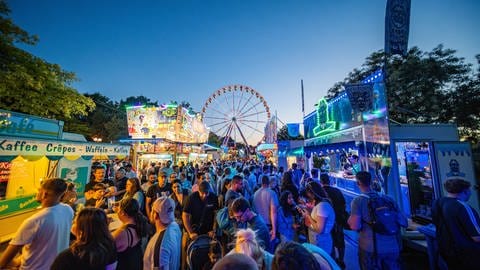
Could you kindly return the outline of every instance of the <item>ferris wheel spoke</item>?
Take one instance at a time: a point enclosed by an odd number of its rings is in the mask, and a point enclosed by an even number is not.
[[[239,100],[237,108],[240,108],[241,102],[243,99],[244,92],[242,91],[241,90],[241,95]],[[241,110],[238,111],[239,113],[240,111]],[[236,114],[237,112],[237,111],[235,112]]]
[[[264,132],[260,130],[255,127],[254,127],[246,122],[244,121],[241,122],[241,123],[246,126],[260,133],[261,134]]]
[[[235,128],[236,122],[231,122],[235,125],[232,125],[233,134],[233,138],[235,142],[239,141],[237,139],[237,128]]]
[[[208,125],[209,128],[214,128],[218,130],[219,131],[223,129],[230,124],[228,123],[230,122],[225,122],[221,123],[216,123],[212,125]],[[215,134],[219,135],[218,134],[218,133],[215,132]],[[219,127],[218,127],[219,125],[223,125]]]
[[[235,105],[235,92],[232,92],[232,110],[234,115],[236,116]]]
[[[204,116],[204,119],[213,119],[218,120],[231,121],[230,119],[226,118],[218,117],[208,116]]]
[[[228,105],[227,108],[231,109],[230,103],[229,102],[227,98],[227,94],[225,92],[223,95],[227,105]]]
[[[266,111],[259,111],[261,112],[256,112],[245,115],[242,115],[238,118],[240,119],[244,119],[251,116],[262,114],[267,113]]]
[[[214,108],[213,107],[212,105],[211,107],[209,107],[211,110],[223,115],[227,118],[228,118],[228,115],[225,113],[221,111]]]
[[[253,94],[249,96],[249,97],[243,105],[241,109],[240,108],[239,112],[240,114],[248,103],[249,105],[250,100],[255,96]]]
[[[238,119],[236,120],[242,123],[245,122],[251,122],[255,123],[266,124],[267,122],[268,121],[253,120],[242,119]]]
[[[244,143],[247,150],[248,152],[249,150],[249,145],[244,135],[239,126],[237,122],[235,122],[236,128],[237,128],[242,139]]]
[[[232,109],[230,105],[230,102],[227,101],[223,102],[219,99],[217,103],[215,108],[218,110],[222,111],[224,115],[228,116],[226,117],[231,117],[231,113]],[[224,94],[225,98],[227,98],[226,94]]]
[[[233,120],[228,127],[225,134],[224,139],[222,144],[228,146],[228,142],[231,135],[231,134],[233,127]]]
[[[231,121],[230,120],[227,120],[223,121],[217,122],[210,124],[206,125],[211,128],[219,125],[224,125],[222,126],[229,125],[227,124]]]
[[[260,101],[258,102],[252,106],[251,105],[248,109],[241,111],[239,116],[243,116],[246,112],[247,113],[254,108],[260,104],[264,103],[261,101]]]
[[[231,122],[224,125],[218,129],[217,129],[214,131],[213,131],[217,136],[221,136],[221,135],[226,133],[227,132],[222,132],[223,130],[227,131],[227,130],[231,124],[231,123]]]

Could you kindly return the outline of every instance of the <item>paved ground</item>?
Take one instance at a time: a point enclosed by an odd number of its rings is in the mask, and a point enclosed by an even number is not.
[[[422,269],[429,270],[428,255],[424,252],[415,250],[405,245],[401,254],[402,264],[402,270],[417,270]],[[345,261],[347,270],[359,270],[357,250],[358,250],[356,233],[347,230],[345,236],[346,248]]]
[[[403,265],[401,270],[429,270],[428,257],[426,253],[408,247],[404,247],[401,256]],[[347,270],[359,270],[357,250],[357,244],[356,233],[347,230],[345,236],[346,248],[345,261]],[[6,247],[7,243],[2,243],[0,246],[0,256]]]

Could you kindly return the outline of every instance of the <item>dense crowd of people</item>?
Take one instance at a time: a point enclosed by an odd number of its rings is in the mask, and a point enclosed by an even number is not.
[[[359,230],[359,264],[361,269],[401,269],[399,233],[388,235],[377,233],[372,225],[372,213],[368,203],[371,198],[386,197],[370,189],[372,180],[369,172],[357,171],[356,180],[362,194],[352,201],[350,215],[346,210],[346,202],[341,191],[330,184],[329,174],[321,174],[317,168],[307,173],[293,164],[291,168],[277,168],[271,164],[251,161],[237,162],[227,161],[209,162],[199,165],[181,163],[172,167],[172,162],[157,163],[135,172],[130,163],[119,161],[112,165],[94,164],[90,181],[85,186],[83,200],[79,200],[74,185],[58,178],[43,181],[37,197],[43,208],[24,222],[0,259],[0,268],[17,267],[24,269],[261,269],[345,269],[345,248],[344,229]],[[398,211],[398,225],[407,227],[407,220],[392,199],[392,207]],[[112,229],[112,216],[121,224]],[[15,256],[22,250],[21,256]]]

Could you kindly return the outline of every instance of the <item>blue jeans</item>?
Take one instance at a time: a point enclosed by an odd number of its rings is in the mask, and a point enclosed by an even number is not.
[[[392,253],[388,253],[378,254],[376,260],[373,252],[369,252],[359,249],[358,251],[360,270],[371,270],[375,269],[390,270],[400,270],[401,268],[400,260],[400,256],[398,252]]]

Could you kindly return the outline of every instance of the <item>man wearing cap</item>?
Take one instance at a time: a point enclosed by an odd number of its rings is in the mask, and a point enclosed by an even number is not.
[[[45,269],[49,269],[57,255],[62,251],[68,248],[69,244],[69,236],[74,213],[71,207],[60,202],[60,198],[65,192],[67,188],[67,184],[63,179],[57,178],[53,178],[42,182],[35,199],[41,204],[41,209],[30,217],[24,220],[17,232],[0,258],[0,269],[2,269],[13,266],[23,269],[41,270]],[[14,257],[22,249],[21,257],[14,259]],[[2,226],[8,226],[8,224],[2,224]]]
[[[144,265],[144,269],[172,269],[176,270],[180,268],[181,242],[181,231],[179,226],[175,221],[174,213],[175,203],[170,197],[161,197],[154,202],[149,217],[150,221],[155,225],[156,232],[149,241],[145,250],[143,259]]]
[[[171,185],[167,180],[167,174],[162,171],[160,171],[158,175],[158,185],[154,185],[150,186],[146,194],[146,212],[147,216],[150,216],[150,212],[152,203],[158,198],[159,198],[163,196],[167,196],[172,193],[172,190]]]

